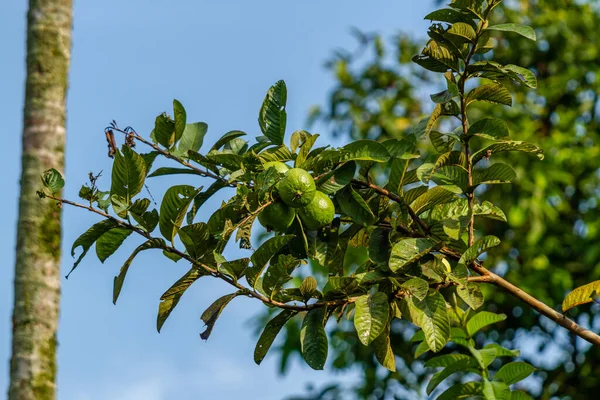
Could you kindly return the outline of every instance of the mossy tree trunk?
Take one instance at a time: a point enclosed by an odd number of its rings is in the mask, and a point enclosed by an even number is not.
[[[51,166],[61,171],[64,167],[66,103],[71,47],[72,13],[72,0],[30,0],[27,18],[27,71],[22,140],[22,171],[17,234],[12,341],[12,355],[10,363],[10,385],[8,399],[13,400],[43,400],[56,398],[56,337],[59,313],[60,277],[61,210],[52,201],[41,201],[36,194],[41,185],[40,174]]]

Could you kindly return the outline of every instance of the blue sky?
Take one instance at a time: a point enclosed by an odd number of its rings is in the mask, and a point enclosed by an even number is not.
[[[231,129],[246,130],[251,138],[258,133],[257,113],[267,88],[278,79],[285,79],[288,86],[288,132],[304,127],[309,106],[324,102],[333,80],[322,64],[334,48],[354,46],[349,27],[382,32],[387,38],[401,30],[421,36],[428,25],[422,18],[432,7],[431,1],[374,0],[370,2],[355,0],[303,1],[247,0],[198,1],[118,0],[94,1],[75,1],[72,62],[68,103],[67,181],[66,197],[75,198],[89,171],[110,170],[103,129],[113,118],[122,126],[131,125],[141,134],[149,134],[156,114],[171,110],[172,98],[178,98],[187,109],[188,121],[206,121],[210,129],[204,144],[209,144]],[[331,379],[349,380],[356,375],[313,371],[296,360],[288,376],[277,375],[277,358],[272,353],[259,367],[251,360],[256,339],[250,320],[260,312],[261,305],[251,299],[235,299],[221,316],[207,343],[197,336],[204,326],[199,318],[204,308],[229,289],[217,280],[206,278],[191,286],[159,335],[154,328],[159,296],[188,269],[182,262],[175,264],[150,251],[136,258],[116,307],[111,303],[112,281],[134,244],[125,246],[104,264],[99,264],[92,251],[68,281],[64,279],[59,340],[59,400],[151,400],[213,398],[279,399],[302,391],[307,383],[321,384]],[[3,39],[4,62],[0,68],[0,106],[3,118],[3,155],[0,160],[1,209],[8,214],[0,226],[0,250],[4,257],[5,278],[0,281],[0,344],[0,386],[7,389],[13,276],[22,111],[24,83],[26,0],[12,0],[5,3],[0,18],[0,35]],[[73,240],[98,219],[88,213],[68,208],[64,212],[63,272],[73,265],[69,252]],[[159,198],[170,178],[157,178],[151,185],[154,196]]]

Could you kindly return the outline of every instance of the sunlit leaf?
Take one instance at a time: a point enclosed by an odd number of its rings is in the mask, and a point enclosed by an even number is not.
[[[502,321],[506,319],[506,314],[498,314],[486,311],[481,311],[471,317],[467,323],[466,327],[469,336],[471,337],[481,329],[489,325]]]
[[[377,293],[361,296],[355,302],[356,306],[356,310],[354,318],[354,323],[359,339],[365,346],[369,344],[381,334],[386,326],[389,316],[389,305],[387,295],[382,292],[375,292]]]

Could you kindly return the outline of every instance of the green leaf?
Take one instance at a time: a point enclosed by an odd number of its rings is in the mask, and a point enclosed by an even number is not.
[[[450,201],[455,197],[455,193],[452,192],[441,186],[437,186],[428,190],[413,201],[410,206],[417,215],[419,215],[441,204],[446,203]]]
[[[78,237],[72,245],[71,254],[74,258],[76,248],[81,246],[83,250],[66,277],[68,278],[69,276],[85,256],[93,244],[104,234],[119,225],[116,221],[107,219],[93,225],[84,233]]]
[[[362,296],[356,299],[356,310],[354,318],[354,324],[360,341],[366,346],[375,340],[384,330],[388,321],[389,315],[389,305],[387,295],[382,292],[375,292],[377,293]]]
[[[292,152],[292,153],[296,153],[296,150],[301,146],[302,146],[305,141],[312,136],[310,133],[304,130],[299,130],[292,133],[290,140],[290,148]]]
[[[488,31],[496,31],[513,32],[518,34],[528,39],[535,41],[536,37],[535,31],[529,26],[519,24],[511,23],[504,23],[506,24],[501,24],[489,26],[485,29]]]
[[[210,161],[216,164],[224,167],[231,171],[235,171],[241,168],[243,164],[243,158],[239,155],[227,150],[223,151],[219,151],[213,150],[207,154],[206,158]]]
[[[505,137],[509,135],[509,130],[507,124],[503,120],[495,118],[484,118],[477,121],[471,125],[468,131],[468,136],[479,136],[488,139],[494,140]]]
[[[488,184],[509,183],[516,178],[516,173],[512,167],[507,164],[501,163],[496,163],[491,165],[487,168],[482,170],[476,170],[473,177],[474,185]]]
[[[492,348],[494,349],[496,353],[496,357],[519,357],[520,355],[520,351],[518,350],[513,350],[507,349],[495,343],[491,343],[484,346],[484,349]]]
[[[419,301],[424,300],[427,295],[429,290],[429,285],[427,281],[420,278],[415,277],[408,280],[401,284],[401,287],[406,291],[412,296],[416,297]]]
[[[467,382],[465,383],[458,383],[454,385],[449,388],[439,396],[438,395],[437,400],[447,400],[466,399],[471,398],[474,396],[478,396],[482,394],[482,386],[481,382]]]
[[[521,141],[505,141],[494,143],[474,153],[471,157],[473,166],[482,159],[492,157],[496,153],[508,151],[520,151],[528,153],[536,154],[541,161],[544,158],[542,149],[532,144]]]
[[[239,279],[244,275],[249,264],[250,260],[249,258],[243,258],[239,259],[225,262],[219,265],[219,271],[231,277],[235,282]]]
[[[388,323],[386,327],[382,333],[378,337],[373,340],[373,344],[375,355],[377,359],[381,365],[389,370],[389,371],[396,372],[396,368],[395,357],[393,350],[391,346],[390,335],[390,324]]]
[[[474,42],[476,38],[476,33],[474,29],[470,24],[462,22],[455,22],[450,28],[447,32],[449,34],[460,37],[469,41]]]
[[[468,22],[470,19],[461,12],[457,10],[447,8],[441,9],[431,12],[423,19],[427,20],[445,22],[453,24],[459,22]]]
[[[389,242],[390,231],[386,229],[380,228],[376,228],[369,237],[369,257],[373,262],[381,264],[386,264],[389,260],[391,248],[390,241]]]
[[[355,291],[359,285],[359,282],[357,278],[353,276],[330,276],[327,283],[324,288],[324,292],[328,293],[331,291],[340,292],[344,294],[344,295],[348,295]]]
[[[494,247],[500,244],[500,240],[496,237],[491,235],[489,235],[478,240],[464,252],[459,261],[459,264],[469,265],[479,257],[479,255],[487,251],[489,248]]]
[[[481,329],[489,325],[502,321],[506,319],[506,314],[498,314],[490,312],[485,311],[481,311],[470,318],[466,325],[468,335],[471,337]]]
[[[414,357],[414,358],[418,358],[419,357],[423,354],[424,354],[431,350],[430,349],[428,345],[427,341],[422,341],[417,347],[415,350]]]
[[[354,177],[356,170],[356,161],[348,161],[331,171],[319,178],[316,183],[318,190],[326,194],[334,194],[348,185]]]
[[[306,161],[314,144],[320,135],[316,134],[310,136],[306,138],[302,145],[301,144],[300,150],[295,160],[294,165],[298,167],[302,166]]]
[[[387,162],[391,156],[385,146],[378,142],[371,140],[364,140],[358,140],[344,146],[342,149],[345,154],[344,159],[350,160],[363,161]]]
[[[503,211],[499,208],[488,201],[484,201],[484,202],[480,204],[476,204],[473,209],[474,215],[506,222],[506,217]]]
[[[223,310],[228,304],[232,300],[240,294],[240,291],[235,293],[226,295],[221,297],[211,304],[202,314],[201,319],[205,324],[207,328],[199,335],[203,340],[207,340],[212,332],[212,331],[217,320]]]
[[[436,246],[436,242],[430,239],[424,238],[410,238],[406,239],[402,239],[393,246],[389,262],[390,269],[394,272],[396,272],[407,265],[416,261],[433,250]]]
[[[477,367],[477,362],[472,357],[466,356],[465,357],[457,360],[432,376],[427,386],[426,391],[429,396],[438,386],[442,382],[453,374],[459,372],[465,372],[470,369]]]
[[[150,234],[156,227],[158,223],[159,219],[159,215],[157,210],[153,208],[153,210],[142,213],[141,215],[131,212],[131,216]]]
[[[449,101],[453,98],[455,97],[455,95],[447,90],[446,90],[433,94],[430,95],[431,100],[435,102],[436,103],[445,103]]]
[[[327,358],[328,350],[328,342],[327,335],[324,328],[325,316],[325,309],[321,307],[308,311],[304,318],[300,332],[301,350],[303,358],[312,369],[319,370],[323,369]]]
[[[445,134],[437,131],[432,130],[429,137],[436,151],[441,152],[446,152],[451,151],[453,147],[457,140],[455,136],[449,134]]]
[[[287,118],[285,109],[287,98],[287,89],[284,81],[280,80],[273,85],[268,91],[260,110],[258,122],[262,132],[271,142],[278,145],[282,145],[285,133],[286,123]]]
[[[186,124],[185,128],[177,146],[177,150],[172,150],[171,153],[177,156],[187,158],[188,151],[198,152],[203,144],[203,141],[208,129],[208,125],[203,122],[192,123]]]
[[[278,334],[287,321],[296,315],[296,311],[284,309],[284,310],[268,322],[265,327],[258,340],[254,353],[254,360],[256,364],[260,365],[260,364],[266,355]]]
[[[157,318],[157,331],[160,332],[164,323],[178,303],[184,292],[198,279],[203,276],[207,275],[207,273],[196,267],[192,267],[189,271],[178,280],[161,296]]]
[[[276,236],[269,239],[262,244],[251,256],[252,266],[247,269],[246,274],[246,278],[249,284],[254,288],[256,287],[257,281],[270,259],[295,236],[293,235],[286,235],[284,236]]]
[[[478,87],[469,92],[466,98],[466,104],[468,105],[475,101],[483,101],[496,104],[501,104],[509,106],[512,106],[512,97],[509,91],[502,85],[494,83],[490,83]]]
[[[166,148],[170,148],[174,142],[175,136],[175,123],[165,112],[156,117],[154,129],[151,134],[151,138],[154,142],[160,144]]]
[[[423,312],[420,322],[422,328],[429,348],[434,352],[440,351],[446,344],[450,337],[450,322],[446,307],[446,303],[442,295],[436,291],[431,291],[427,297],[423,300],[413,299],[413,303],[415,307]]]
[[[207,224],[202,222],[190,224],[183,227],[178,231],[179,237],[185,247],[187,252],[192,258],[197,259],[212,251],[213,246],[211,244],[212,237]]]
[[[485,378],[483,382],[482,393],[485,400],[509,400],[511,396],[510,388],[505,384],[501,382],[491,382]]]
[[[526,68],[511,64],[509,64],[504,66],[504,69],[510,72],[508,75],[512,80],[517,82],[522,83],[531,88],[537,88],[537,79],[533,72]]]
[[[366,226],[373,224],[377,219],[366,202],[351,186],[347,186],[342,190],[336,193],[336,199],[339,205],[342,213],[350,217],[355,223]]]
[[[466,190],[468,183],[468,173],[466,169],[458,165],[447,165],[437,169],[430,179],[448,191],[458,194],[462,194]],[[454,196],[448,196],[447,200],[456,197]]]
[[[457,288],[457,293],[463,300],[466,304],[474,310],[478,309],[482,305],[484,301],[484,297],[478,284],[470,282],[466,285],[462,285]]]
[[[96,242],[96,253],[99,259],[103,263],[109,257],[121,246],[123,242],[132,232],[132,230],[128,228],[113,228],[101,235]]]
[[[172,242],[183,221],[188,208],[190,204],[194,199],[198,192],[193,186],[187,185],[177,185],[169,188],[166,192],[163,198],[160,209],[159,229],[161,233],[167,240]]]
[[[460,363],[466,360],[470,360],[475,361],[471,356],[463,354],[457,353],[450,354],[446,354],[434,357],[426,361],[424,365],[427,368],[436,368],[441,367],[446,368],[451,366],[457,363]],[[423,338],[420,340],[424,340],[424,335],[419,335]]]
[[[246,135],[246,133],[242,131],[237,130],[233,130],[226,133],[220,138],[217,141],[209,151],[218,150],[223,146],[228,143],[232,140]]]
[[[259,159],[264,163],[274,161],[279,161],[284,162],[292,160],[293,156],[289,149],[284,145],[280,145],[280,146],[268,148],[259,154]]]
[[[187,174],[203,176],[203,174],[195,170],[188,168],[161,167],[155,170],[155,171],[148,175],[148,177],[155,177],[168,175],[181,174]]]
[[[508,363],[502,366],[494,376],[494,380],[503,382],[509,385],[516,383],[526,378],[535,371],[535,368],[531,365],[525,362],[519,362],[517,361]]]
[[[43,172],[41,179],[44,186],[46,188],[53,194],[57,193],[65,186],[65,182],[61,174],[55,169],[51,168]]]
[[[110,194],[114,206],[116,204],[115,196],[126,205],[129,206],[134,196],[138,194],[142,189],[144,185],[144,181],[147,173],[145,160],[142,157],[127,146],[124,145],[121,150],[116,152],[112,169],[112,180]]]
[[[514,390],[516,391],[512,391],[511,394],[510,400],[533,400],[533,397],[532,397],[528,394],[524,392],[519,390]]]
[[[193,223],[193,221],[199,209],[210,197],[223,188],[227,186],[227,184],[220,180],[216,180],[218,181],[213,182],[209,188],[205,191],[196,194],[194,198],[193,203],[187,215],[187,223],[189,224]]]
[[[292,279],[290,274],[301,262],[293,256],[288,254],[282,254],[277,256],[277,259],[275,263],[271,262],[265,273],[262,284],[263,291],[271,298],[276,293],[280,290],[282,285]]]
[[[428,135],[430,133],[439,117],[443,115],[442,109],[442,105],[440,104],[436,104],[435,108],[430,116],[425,129],[424,134],[424,135]]]
[[[459,71],[459,63],[457,57],[449,47],[434,40],[430,40],[420,54],[413,57],[412,61],[424,68],[434,72],[445,72],[449,69],[455,71]]]
[[[565,297],[562,304],[563,313],[574,307],[592,302],[599,293],[600,295],[600,280],[599,280],[581,286],[576,288]]]
[[[113,302],[115,305],[119,296],[127,273],[130,266],[134,259],[140,252],[148,249],[159,248],[164,248],[165,242],[161,239],[157,238],[153,238],[148,240],[136,248],[133,252],[125,262],[121,268],[119,274],[114,278],[113,289]]]
[[[174,116],[174,142],[177,143],[182,136],[186,126],[186,112],[183,106],[177,99],[173,100]]]

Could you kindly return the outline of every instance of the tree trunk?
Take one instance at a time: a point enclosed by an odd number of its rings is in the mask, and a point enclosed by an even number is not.
[[[71,45],[72,15],[72,0],[30,0],[27,18],[27,71],[23,126],[21,187],[17,233],[12,342],[12,355],[10,365],[10,385],[8,399],[13,400],[39,400],[56,399],[56,336],[59,313],[60,279],[61,209],[51,201],[42,201],[35,193],[41,186],[40,174],[45,170],[53,167],[60,171],[64,168],[66,101]]]

